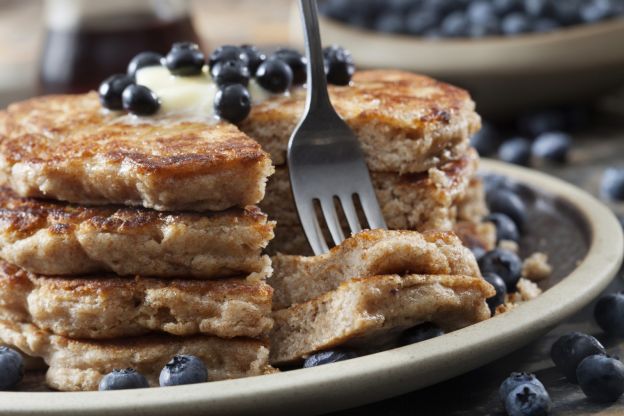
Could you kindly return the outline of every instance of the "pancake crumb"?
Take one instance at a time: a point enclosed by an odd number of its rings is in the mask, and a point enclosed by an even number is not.
[[[548,258],[547,254],[540,252],[535,252],[530,256],[525,259],[523,263],[522,276],[531,281],[540,281],[545,279],[549,277],[552,273],[552,266],[548,262]]]

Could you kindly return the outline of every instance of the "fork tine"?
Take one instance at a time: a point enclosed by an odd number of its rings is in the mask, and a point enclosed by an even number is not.
[[[354,204],[352,195],[342,195],[340,199],[343,211],[347,219],[351,234],[354,234],[362,230],[362,228],[358,217],[356,208]]]
[[[309,243],[315,255],[319,255],[328,251],[329,249],[324,237],[314,209],[313,200],[301,201],[297,204],[297,209],[299,214],[300,220]]]
[[[339,245],[344,239],[344,236],[337,213],[335,207],[334,203],[333,198],[320,198],[321,207],[326,223],[331,235],[335,245]]]
[[[373,189],[371,186],[359,190],[358,194],[362,207],[370,229],[387,229],[387,227]]]

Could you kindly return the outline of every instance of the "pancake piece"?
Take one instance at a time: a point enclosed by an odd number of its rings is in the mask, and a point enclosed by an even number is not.
[[[456,158],[466,150],[470,137],[480,129],[480,118],[475,111],[475,105],[466,91],[421,75],[395,70],[356,71],[351,86],[329,86],[331,101],[338,113],[352,129],[360,140],[369,169],[376,172],[417,173],[439,165],[443,161]],[[270,154],[275,165],[285,164],[285,155],[288,141],[303,112],[306,91],[298,88],[288,96],[275,97],[253,106],[250,115],[240,126],[243,131],[258,141]]]
[[[343,345],[369,349],[381,341],[386,342],[407,328],[426,322],[432,322],[448,332],[488,319],[491,313],[484,299],[496,294],[494,290],[483,278],[454,275],[409,275],[387,275],[356,278],[342,283],[335,289],[317,298],[274,312],[275,325],[271,337],[271,361],[272,365],[296,362],[315,352]]]
[[[306,302],[338,288],[341,284],[355,277],[392,274],[399,273],[449,275],[481,276],[477,263],[473,255],[452,232],[429,232],[421,233],[409,231],[366,230],[352,236],[323,255],[309,257],[288,255],[278,255],[273,258],[274,273],[267,282],[274,288],[273,309],[281,309],[296,303]]]
[[[182,336],[201,334],[230,338],[242,336],[263,338],[267,336],[272,326],[271,311],[272,288],[264,282],[233,278],[214,281],[162,280],[137,277],[133,279],[119,278],[113,275],[92,276],[87,278],[42,277],[22,270],[0,260],[0,318],[21,322],[31,322],[43,329],[55,334],[75,338],[101,339],[141,335],[156,331]]]
[[[70,275],[107,272],[132,276],[137,274],[167,278],[177,277],[203,279],[247,275],[264,279],[270,272],[270,259],[260,254],[273,236],[273,223],[255,206],[210,214],[184,213],[164,213],[145,209],[114,206],[87,207],[57,202],[20,198],[7,188],[0,188],[0,257],[31,272],[50,275]]]
[[[145,376],[151,386],[158,386],[159,373],[166,363],[176,354],[188,354],[197,356],[204,362],[208,370],[208,379],[212,381],[268,374],[277,371],[268,364],[269,348],[264,342],[245,338],[226,339],[206,336],[178,337],[167,335],[157,335],[102,341],[94,341],[73,339],[51,334],[28,323],[18,323],[6,320],[0,320],[0,342],[14,347],[31,356],[43,358],[49,366],[46,376],[46,381],[50,388],[65,391],[97,390],[101,378],[115,368],[134,368]]]
[[[107,111],[101,107],[96,92],[82,95],[61,95],[41,97],[10,105],[3,116],[8,118],[0,146],[0,170],[14,191],[25,197],[43,197],[85,204],[119,204],[141,206],[161,210],[217,211],[236,206],[242,207],[255,204],[263,198],[266,180],[273,170],[268,154],[261,149],[260,145],[229,123],[184,119],[175,116],[135,117]]]

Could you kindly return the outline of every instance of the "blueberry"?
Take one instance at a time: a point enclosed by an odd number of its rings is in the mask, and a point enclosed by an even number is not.
[[[484,255],[485,255],[486,251],[483,247],[479,246],[473,246],[475,247],[470,247],[470,249],[474,256],[477,261]]]
[[[421,9],[410,12],[407,16],[405,22],[405,30],[409,33],[415,35],[423,35],[426,31],[435,27],[440,17],[434,9]]]
[[[535,137],[541,134],[554,131],[561,131],[566,129],[566,116],[564,112],[556,109],[552,109],[550,110],[543,110],[522,115],[518,120],[518,129],[523,133]]]
[[[611,16],[612,12],[611,3],[609,0],[589,0],[584,3],[581,7],[579,12],[582,20],[586,23],[594,23],[605,19]]]
[[[145,388],[149,387],[148,383],[145,377],[132,368],[128,368],[126,369],[115,369],[111,372],[107,374],[100,380],[99,387],[99,391],[112,390],[119,390],[128,389]]]
[[[319,13],[334,19],[345,22],[351,17],[352,13],[352,9],[353,5],[351,0],[327,0],[329,1],[319,2]]]
[[[496,188],[487,193],[486,198],[488,206],[491,212],[497,212],[505,214],[511,218],[516,224],[520,232],[524,231],[524,227],[527,220],[526,207],[524,203],[517,194],[510,190],[505,188],[497,189]]]
[[[326,69],[327,82],[336,85],[348,85],[355,71],[355,65],[351,54],[348,50],[336,45],[332,45],[323,49],[323,53]]]
[[[385,33],[402,33],[405,29],[405,23],[403,15],[396,12],[386,12],[378,17],[375,22],[374,25],[375,30]]]
[[[604,348],[597,339],[589,335],[577,332],[572,332],[561,337],[552,345],[550,353],[552,359],[556,366],[566,377],[570,382],[577,383],[576,373],[577,367],[582,360],[590,355],[599,354],[603,355],[607,353]]]
[[[549,13],[550,0],[524,0],[524,9],[526,13],[530,16],[535,17],[545,16]]]
[[[560,26],[558,22],[550,18],[538,18],[534,23],[533,28],[535,32],[540,33],[552,32],[559,28]]]
[[[537,387],[532,384],[521,384],[509,393],[505,401],[505,408],[509,416],[545,416],[549,414],[552,404],[550,397],[545,389]]]
[[[466,11],[468,18],[472,23],[485,24],[495,19],[495,14],[493,6],[490,0],[479,0],[477,1],[472,1],[468,6]]]
[[[109,77],[100,84],[98,92],[101,104],[106,108],[112,110],[119,110],[123,109],[122,98],[122,94],[125,88],[134,83],[134,79],[126,74],[117,74]]]
[[[246,86],[249,84],[250,74],[248,67],[240,61],[221,61],[214,65],[211,71],[211,74],[216,84],[220,87],[231,84],[240,84]]]
[[[242,50],[246,55],[248,59],[248,69],[251,74],[255,74],[260,64],[266,60],[267,56],[263,53],[256,47],[252,45],[245,44],[240,46]]]
[[[505,403],[506,398],[508,397],[511,392],[519,386],[529,384],[534,386],[539,389],[545,390],[544,386],[537,378],[534,374],[523,372],[512,372],[509,377],[505,379],[499,388],[499,397],[502,403]]]
[[[551,132],[549,133],[544,133],[537,137],[532,146],[532,152],[535,156],[552,162],[561,163],[566,163],[571,144],[571,140],[570,136],[562,132]]]
[[[464,37],[468,35],[469,25],[470,27],[469,21],[466,15],[463,11],[455,11],[444,18],[441,23],[440,30],[443,36],[448,37]]]
[[[530,141],[524,138],[517,137],[506,141],[499,147],[498,155],[500,159],[506,162],[524,166],[529,166],[531,155],[531,145]]]
[[[209,68],[212,72],[212,69],[218,62],[238,60],[243,62],[244,66],[249,64],[249,56],[243,48],[237,46],[229,45],[224,45],[214,50],[209,56],[208,61]]]
[[[137,70],[145,67],[156,66],[161,66],[163,62],[164,57],[160,54],[153,52],[148,51],[146,52],[142,52],[136,55],[130,62],[127,68],[127,75],[134,77]]]
[[[499,28],[498,23],[495,19],[485,23],[471,24],[468,30],[468,34],[470,37],[477,38],[488,36],[495,35],[499,33]]]
[[[505,283],[508,292],[516,292],[516,285],[521,276],[522,266],[522,262],[516,254],[508,250],[498,248],[486,253],[478,262],[482,274],[493,273],[501,277]]]
[[[503,18],[501,22],[501,31],[504,35],[509,36],[516,36],[521,34],[526,33],[531,31],[531,22],[529,18],[524,14],[519,12],[515,12],[508,15]]]
[[[257,81],[260,86],[269,91],[275,93],[282,93],[289,89],[292,84],[293,74],[291,68],[284,61],[277,59],[272,58],[268,59],[259,66],[255,76]]]
[[[608,334],[620,337],[624,337],[624,292],[618,292],[605,295],[600,298],[596,304],[594,310],[594,317],[598,325]]]
[[[609,168],[604,171],[601,183],[601,192],[604,198],[616,201],[624,201],[624,168]]]
[[[145,86],[132,84],[125,88],[122,95],[122,101],[124,110],[139,116],[151,115],[157,112],[160,107],[160,101],[154,92]]]
[[[403,332],[399,339],[399,345],[403,346],[412,344],[416,343],[440,336],[445,334],[444,330],[439,327],[433,323],[425,322],[425,323],[418,325],[408,329]]]
[[[508,178],[506,176],[494,174],[487,174],[482,177],[485,193],[491,197],[495,197],[495,194],[503,190],[513,192],[517,189],[517,184],[513,182]]]
[[[563,1],[553,1],[552,4],[553,9],[553,13],[557,20],[564,25],[570,25],[578,23],[581,21],[580,12],[584,0],[567,0]]]
[[[4,346],[0,346],[0,391],[8,390],[16,386],[21,381],[24,372],[22,356],[16,351],[10,348]]]
[[[493,8],[495,12],[498,16],[502,16],[507,15],[513,12],[521,10],[522,5],[520,0],[493,0],[492,2]]]
[[[190,76],[200,74],[205,63],[205,58],[198,45],[190,42],[183,42],[179,43],[175,43],[165,58],[165,65],[173,75],[184,76]]]
[[[352,351],[344,349],[336,349],[332,350],[329,350],[316,353],[311,355],[304,361],[303,368],[309,368],[331,363],[333,363],[350,359],[358,357],[356,353]]]
[[[497,307],[505,303],[505,299],[507,292],[505,281],[501,277],[494,273],[484,273],[483,276],[484,280],[485,280],[495,288],[496,294],[490,298],[486,299],[486,303],[487,303],[493,317]]]
[[[280,48],[273,53],[272,57],[280,60],[286,63],[290,68],[293,74],[292,85],[300,85],[306,82],[307,74],[307,58],[297,51],[293,49],[285,48]]]
[[[239,84],[230,84],[232,85],[227,85],[220,89],[215,96],[214,105],[215,113],[221,118],[229,121],[233,123],[237,123],[245,119],[248,115],[251,109],[251,98],[247,89],[243,86]]]
[[[159,378],[159,383],[161,387],[190,384],[207,382],[207,370],[203,362],[198,357],[190,355],[176,355],[165,365],[161,371]]]
[[[609,403],[617,401],[624,392],[624,365],[618,359],[600,354],[588,356],[581,361],[576,370],[576,375],[579,385],[586,396],[591,400],[597,402]]]
[[[491,123],[484,122],[480,131],[473,136],[470,141],[471,145],[476,149],[481,156],[489,156],[495,153],[500,143],[500,137],[496,128]]]
[[[509,240],[519,242],[520,238],[520,234],[518,229],[514,221],[508,216],[502,213],[492,213],[483,219],[484,222],[491,222],[496,226],[496,231],[497,241],[499,242],[502,240]]]

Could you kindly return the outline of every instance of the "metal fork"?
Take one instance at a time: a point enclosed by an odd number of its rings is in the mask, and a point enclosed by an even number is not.
[[[319,203],[323,217],[335,245],[340,244],[345,238],[336,207],[339,202],[352,234],[362,230],[353,197],[358,197],[369,228],[386,228],[385,223],[358,140],[346,123],[338,116],[330,102],[326,80],[317,13],[316,0],[299,0],[305,34],[307,58],[307,101],[303,117],[289,141],[287,158],[293,194],[299,217],[307,238],[315,254],[318,255],[328,251],[328,245],[316,214],[315,203]]]

